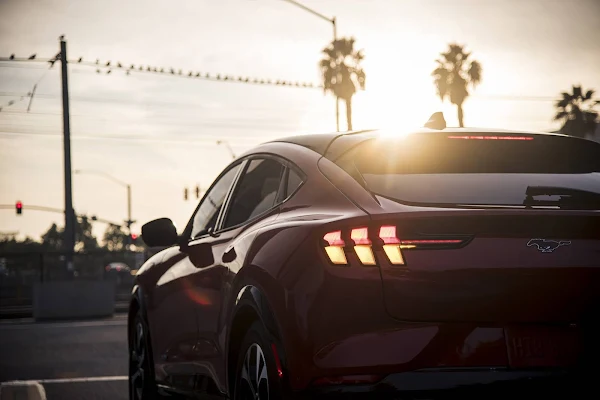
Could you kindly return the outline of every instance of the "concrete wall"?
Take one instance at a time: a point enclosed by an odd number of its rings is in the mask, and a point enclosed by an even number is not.
[[[38,319],[52,319],[85,318],[113,316],[115,305],[115,284],[110,281],[75,280],[73,281],[65,281],[43,282],[35,284],[33,294],[33,318]]]

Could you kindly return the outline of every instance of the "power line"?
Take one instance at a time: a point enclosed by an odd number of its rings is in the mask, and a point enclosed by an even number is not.
[[[110,74],[114,71],[124,71],[127,76],[133,73],[139,73],[165,75],[175,77],[206,80],[220,82],[243,83],[245,84],[279,86],[315,89],[322,89],[322,85],[309,82],[296,81],[284,79],[265,78],[261,78],[221,73],[202,72],[195,70],[185,70],[182,68],[152,66],[147,64],[123,63],[119,61],[114,62],[110,60],[101,62],[99,58],[94,61],[84,61],[82,57],[68,61],[69,64],[96,68],[96,73]],[[56,60],[53,58],[35,58],[33,59],[20,57],[0,57],[0,62],[8,62],[12,63],[17,62],[34,63],[47,62],[52,66]]]

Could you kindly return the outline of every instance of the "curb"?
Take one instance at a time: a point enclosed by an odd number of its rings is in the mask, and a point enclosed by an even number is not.
[[[46,400],[46,394],[42,385],[34,381],[11,381],[7,382],[0,383],[0,400]]]

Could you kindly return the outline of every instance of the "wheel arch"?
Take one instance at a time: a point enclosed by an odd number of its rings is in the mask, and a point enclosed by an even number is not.
[[[271,336],[272,342],[275,347],[283,372],[283,385],[287,380],[287,359],[280,328],[265,294],[256,285],[246,285],[239,290],[230,325],[227,352],[227,369],[228,387],[231,392],[232,389],[231,384],[235,381],[235,367],[237,360],[237,356],[244,337],[249,327],[256,321],[261,321],[263,325]]]

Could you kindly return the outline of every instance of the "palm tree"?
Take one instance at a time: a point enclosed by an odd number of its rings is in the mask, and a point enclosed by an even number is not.
[[[599,113],[592,108],[596,105],[600,103],[600,101],[593,101],[594,90],[589,90],[584,94],[581,86],[572,86],[572,94],[565,92],[562,93],[562,99],[556,102],[555,107],[557,108],[557,112],[554,118],[555,121],[564,121],[560,132],[566,134],[583,138],[589,133],[593,133],[600,122],[598,119]]]
[[[474,87],[481,82],[482,67],[478,61],[474,60],[469,60],[471,53],[465,52],[464,46],[456,44],[449,44],[448,50],[440,54],[440,58],[437,59],[438,66],[432,73],[437,92],[442,101],[448,96],[451,102],[457,106],[459,126],[464,128],[464,118],[462,106],[464,102],[469,95],[468,86]]]
[[[365,58],[361,49],[357,51],[354,48],[355,38],[343,38],[334,41],[327,47],[322,50],[325,56],[319,63],[322,72],[324,92],[331,92],[336,98],[336,103],[341,99],[345,101],[346,107],[347,129],[352,131],[352,96],[357,92],[357,87],[364,91],[366,75],[359,63]]]

